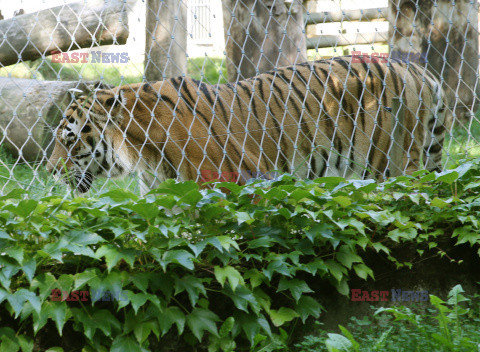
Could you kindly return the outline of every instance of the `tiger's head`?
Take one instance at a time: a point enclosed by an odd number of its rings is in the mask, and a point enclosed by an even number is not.
[[[124,167],[119,163],[111,159],[115,156],[110,151],[112,147],[112,135],[119,131],[119,126],[123,118],[126,100],[122,91],[112,89],[100,89],[96,88],[87,95],[81,95],[70,105],[64,117],[56,129],[54,149],[47,163],[47,171],[53,174],[56,179],[60,179],[79,192],[83,193],[88,191],[96,177],[116,177],[125,172]]]

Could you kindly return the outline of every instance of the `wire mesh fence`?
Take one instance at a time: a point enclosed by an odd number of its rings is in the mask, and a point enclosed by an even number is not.
[[[23,1],[19,3],[0,2],[0,193],[4,194],[15,188],[29,189],[31,195],[68,194],[64,181],[80,191],[95,192],[117,186],[143,193],[168,178],[201,182],[219,180],[245,183],[252,179],[275,179],[285,172],[305,179],[326,176],[380,179],[421,169],[441,170],[460,159],[480,154],[480,123],[477,111],[478,71],[478,1],[438,1],[372,0],[366,9],[362,1],[199,0],[57,1]]]

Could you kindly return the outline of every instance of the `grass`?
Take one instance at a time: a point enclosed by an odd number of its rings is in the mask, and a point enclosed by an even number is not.
[[[33,62],[19,63],[11,66],[0,68],[0,77],[24,78],[28,79],[74,81],[80,80],[93,81],[101,80],[113,86],[142,82],[143,78],[144,67],[143,63],[135,63],[129,62],[125,64],[94,64],[90,63],[84,64],[79,63],[75,64],[67,63],[68,64],[52,63],[50,59],[43,60],[39,59]],[[187,62],[187,70],[190,76],[196,79],[202,79],[211,84],[227,82],[227,77],[224,59],[206,57],[204,58],[190,58]]]
[[[467,157],[473,157],[480,156],[480,111],[477,111],[474,117],[465,125],[460,123],[452,129],[451,135],[446,138],[444,145],[448,153],[444,153],[444,161],[447,166],[457,162],[459,159]]]
[[[52,195],[61,196],[68,194],[69,192],[67,187],[63,182],[55,180],[46,170],[44,163],[38,162],[21,162],[8,151],[4,147],[0,147],[0,194],[7,194],[16,189],[20,188],[29,190],[28,197],[34,199]],[[95,193],[101,190],[121,188],[126,189],[138,194],[139,192],[138,180],[136,176],[132,175],[123,179],[106,179],[100,178],[94,181],[91,192]]]
[[[457,285],[450,291],[447,302],[433,295],[430,296],[430,302],[408,308],[403,306],[387,308],[377,308],[371,316],[366,316],[361,319],[352,316],[350,323],[345,327],[339,326],[341,334],[327,332],[317,323],[319,333],[307,336],[296,345],[296,352],[349,351],[361,352],[365,351],[397,351],[401,352],[424,351],[478,352],[480,344],[480,307],[478,294],[471,297],[466,296],[461,286]]]

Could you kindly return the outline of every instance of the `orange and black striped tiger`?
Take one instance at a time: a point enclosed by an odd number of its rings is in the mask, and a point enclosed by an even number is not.
[[[64,178],[82,192],[88,191],[95,177],[115,177],[137,172],[141,175],[143,193],[166,179],[205,181],[205,172],[214,172],[218,175],[240,175],[235,181],[245,182],[245,172],[263,175],[273,171],[293,173],[302,178],[314,178],[327,175],[382,179],[388,173],[389,161],[387,157],[392,142],[391,131],[395,119],[390,110],[394,96],[402,98],[405,109],[405,140],[397,141],[405,151],[402,169],[408,174],[424,166],[429,170],[440,170],[444,136],[450,122],[444,93],[437,79],[426,70],[412,63],[352,63],[350,57],[339,57],[280,68],[234,84],[211,85],[186,77],[179,77],[153,83],[139,83],[107,89],[97,89],[78,98],[69,108],[57,129],[55,147],[46,167],[58,176],[70,171]]]

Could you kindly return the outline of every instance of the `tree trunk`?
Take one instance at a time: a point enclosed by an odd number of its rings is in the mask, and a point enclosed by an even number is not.
[[[278,67],[306,61],[306,51],[305,28],[303,18],[303,8],[301,0],[294,0],[289,4],[282,0],[267,0],[263,1],[249,0],[240,1],[234,0],[224,0],[223,5],[225,37],[226,43],[228,77],[230,82],[234,82],[238,80],[251,77]]]
[[[449,99],[449,104],[455,112],[457,119],[465,120],[470,118],[477,108],[478,103],[476,97],[479,92],[478,81],[479,50],[478,43],[478,0],[457,0],[453,5],[451,0],[439,0],[435,2],[425,1],[393,0],[389,4],[390,37],[392,41],[390,47],[391,51],[410,52],[421,53],[427,60],[426,67],[433,73],[444,80],[443,86]]]
[[[104,4],[95,6],[87,6],[83,3],[72,3],[0,21],[0,37],[7,39],[0,41],[0,66],[12,65],[20,61],[34,60],[57,51],[66,51],[102,45],[117,44],[125,44],[128,37],[128,27],[127,14],[124,1],[109,1]]]
[[[87,92],[87,85],[94,82],[52,81],[42,81],[27,79],[16,79],[0,77],[0,144],[6,148],[21,159],[29,161],[39,160],[49,155],[54,143],[53,138],[53,131],[62,117],[67,106],[71,101],[72,97],[69,89],[76,88]]]
[[[186,54],[187,32],[186,28],[187,18],[187,12],[185,1],[165,0],[147,0],[146,11],[146,35],[145,58],[145,75],[148,82],[164,80],[169,77],[182,75],[186,73]]]

